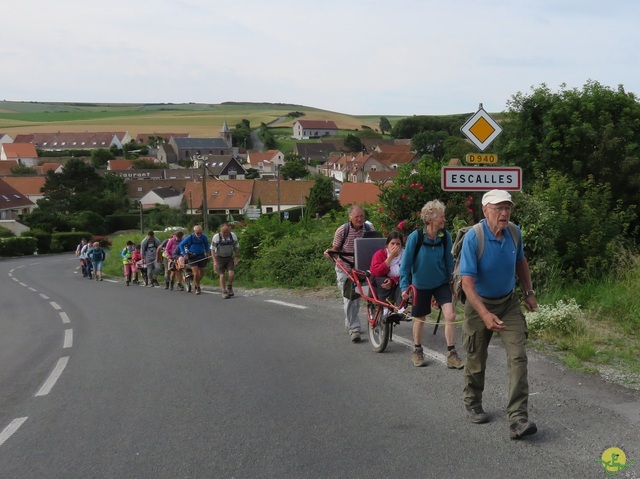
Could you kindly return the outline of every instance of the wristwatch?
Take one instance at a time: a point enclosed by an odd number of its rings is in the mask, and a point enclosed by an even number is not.
[[[524,295],[525,298],[530,296],[534,296],[535,295],[535,291],[533,290],[529,290],[525,292]]]

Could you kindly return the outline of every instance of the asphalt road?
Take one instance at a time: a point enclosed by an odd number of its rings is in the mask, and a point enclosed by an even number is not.
[[[210,290],[199,296],[157,288],[125,287],[122,281],[89,281],[77,273],[75,256],[66,255],[0,260],[0,478],[487,478],[608,478],[599,460],[605,448],[620,447],[630,461],[640,462],[640,394],[585,375],[569,372],[533,352],[530,356],[531,418],[538,423],[539,433],[520,441],[510,441],[505,411],[506,367],[499,339],[491,348],[484,408],[494,417],[488,425],[469,424],[461,401],[462,371],[448,370],[442,362],[442,331],[425,338],[424,344],[434,351],[427,368],[414,368],[410,361],[410,324],[396,328],[396,339],[383,354],[375,354],[368,343],[352,344],[344,330],[339,303],[285,296],[252,295],[240,290],[228,301]],[[617,477],[640,477],[640,463],[621,471]]]

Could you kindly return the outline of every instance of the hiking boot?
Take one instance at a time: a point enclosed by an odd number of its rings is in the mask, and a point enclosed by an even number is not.
[[[126,286],[130,286],[130,281],[126,281]]]
[[[172,281],[171,280],[169,289],[172,291],[174,290],[174,282]]]
[[[195,293],[196,295],[200,295],[201,293],[200,286],[195,286]]]
[[[158,286],[159,288],[159,284],[157,280],[155,279],[153,279],[152,282],[153,286]]]
[[[165,288],[163,289],[168,290],[169,288],[169,282],[165,282]]]
[[[229,299],[231,295],[229,293],[226,289],[225,291],[223,291],[222,295],[223,299]]]
[[[184,286],[180,283],[178,283],[177,286],[179,291],[184,291]]]
[[[420,347],[418,348],[414,348],[412,355],[412,361],[414,366],[417,367],[424,367],[428,364],[424,358],[424,354],[423,349],[424,348]]]
[[[447,364],[448,368],[453,369],[460,369],[464,368],[464,361],[460,358],[455,349],[450,351],[449,350],[447,357]]]
[[[510,439],[518,439],[530,435],[537,433],[537,427],[535,423],[523,418],[510,425]]]
[[[234,296],[234,294],[233,289],[231,283],[229,286],[228,284],[227,291],[229,296]]]
[[[360,342],[361,338],[360,333],[359,331],[354,331],[350,333],[350,338],[352,342],[356,343]]]
[[[488,414],[484,412],[482,406],[472,407],[468,412],[468,417],[471,422],[476,424],[480,424],[488,422],[489,418]]]

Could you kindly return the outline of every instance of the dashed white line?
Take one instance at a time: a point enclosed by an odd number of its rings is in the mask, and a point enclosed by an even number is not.
[[[59,358],[59,359],[50,375],[35,395],[36,397],[40,396],[44,396],[49,393],[64,370],[68,362],[69,358],[68,356]]]
[[[31,287],[28,288],[28,289],[33,292],[37,292],[37,290],[35,288]]]
[[[305,306],[304,306],[292,303],[276,300],[265,300],[265,302],[269,302],[271,303],[293,308],[300,309],[309,309]]]
[[[13,435],[19,428],[29,417],[23,417],[21,418],[17,418],[15,419],[0,432],[0,446]]]
[[[14,277],[11,278],[11,279],[16,282],[19,282],[19,279]]]
[[[19,282],[18,284],[24,287],[28,287],[28,285],[22,282]]]
[[[424,355],[429,357],[443,364],[446,364],[446,358],[443,354],[433,351],[429,349],[423,345]],[[394,334],[393,337],[393,342],[399,343],[404,345],[412,349],[414,348],[414,342],[411,340],[402,337],[398,335]]]
[[[42,299],[49,300],[50,298],[44,294],[42,293],[39,294]]]
[[[73,344],[73,329],[67,329],[66,328],[64,337],[63,348],[71,348]]]
[[[67,314],[64,311],[59,313],[63,323],[70,323],[70,320]]]
[[[55,301],[51,301],[50,304],[53,308],[57,310],[61,310],[62,309],[60,305],[58,305]]]

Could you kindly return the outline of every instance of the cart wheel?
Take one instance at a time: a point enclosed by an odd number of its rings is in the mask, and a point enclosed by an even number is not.
[[[390,325],[387,320],[383,306],[372,302],[367,302],[368,328],[368,336],[374,351],[380,353],[384,351],[388,345],[390,334]]]

